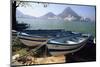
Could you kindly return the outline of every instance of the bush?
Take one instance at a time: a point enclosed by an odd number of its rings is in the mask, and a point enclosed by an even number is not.
[[[25,49],[22,49],[16,52],[18,54],[20,54],[20,56],[27,56],[29,52],[26,52],[28,51],[24,48]]]

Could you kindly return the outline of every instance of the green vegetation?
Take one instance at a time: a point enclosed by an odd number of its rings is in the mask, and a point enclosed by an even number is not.
[[[45,54],[43,54],[45,49],[44,45],[43,47],[40,47],[42,48],[34,52],[35,48],[36,47],[29,47],[25,45],[20,42],[19,38],[15,38],[12,43],[12,55],[19,54],[21,55],[19,56],[30,56],[41,57]]]
[[[12,54],[14,55],[18,53],[22,48],[21,44],[22,46],[22,44],[19,40],[18,38],[14,39],[13,38],[12,45]]]
[[[29,52],[24,48],[25,49],[22,49],[16,52],[18,54],[20,54],[20,56],[24,56],[28,55]]]

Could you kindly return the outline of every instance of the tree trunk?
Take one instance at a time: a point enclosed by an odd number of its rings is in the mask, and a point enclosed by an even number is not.
[[[13,1],[12,4],[12,30],[16,30],[16,24],[17,26],[16,17],[16,1]]]
[[[16,5],[16,1],[13,1],[12,4],[12,30],[21,31],[19,30],[24,30],[29,27],[28,24],[24,23],[18,23],[16,20],[16,10],[19,5]],[[19,2],[19,4],[20,4],[20,3]]]

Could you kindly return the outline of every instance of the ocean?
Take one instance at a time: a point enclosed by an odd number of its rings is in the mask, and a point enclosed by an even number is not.
[[[31,26],[27,29],[29,30],[33,30],[46,29],[65,29],[65,31],[71,31],[75,32],[88,33],[93,35],[94,37],[96,34],[95,30],[96,32],[96,26],[95,28],[96,24],[95,23],[97,22],[87,22],[73,21],[68,21],[62,20],[48,19],[45,20],[41,19],[33,19],[21,18],[17,18],[17,21],[20,23],[26,23],[30,25]]]

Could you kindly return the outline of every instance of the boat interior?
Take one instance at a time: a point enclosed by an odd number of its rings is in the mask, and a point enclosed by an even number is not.
[[[69,35],[68,36],[59,38],[49,39],[49,43],[54,43],[58,44],[56,43],[61,44],[76,44],[80,43],[84,41],[89,37],[87,36],[83,36],[76,34],[78,35],[75,34],[71,35],[73,34]]]

